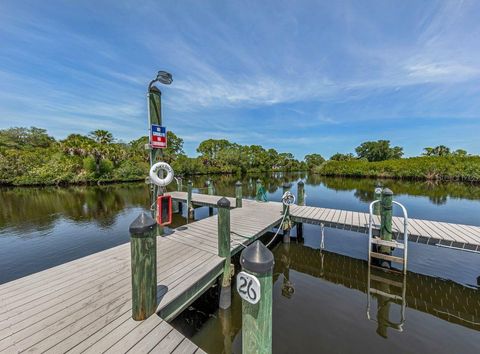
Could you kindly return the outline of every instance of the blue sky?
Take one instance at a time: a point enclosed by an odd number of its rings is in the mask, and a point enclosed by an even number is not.
[[[199,141],[209,138],[225,138],[241,144],[259,144],[294,153],[297,158],[316,152],[328,157],[336,152],[351,152],[364,140],[389,139],[393,144],[403,146],[407,156],[419,154],[423,147],[443,144],[480,154],[480,1],[380,1],[97,1],[35,1],[1,0],[0,5],[0,128],[32,125],[45,128],[58,139],[72,132],[85,133],[97,129],[109,129],[117,139],[128,141],[147,133],[145,87],[160,68],[173,74],[174,84],[162,88],[165,125],[184,139],[186,152],[193,156]]]

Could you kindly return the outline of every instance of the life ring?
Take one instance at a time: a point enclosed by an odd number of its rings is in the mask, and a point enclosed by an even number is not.
[[[166,186],[171,183],[174,177],[174,172],[171,166],[165,162],[158,162],[151,166],[149,174],[150,179],[152,183],[158,186]],[[160,169],[164,170],[167,174],[165,178],[160,178],[158,175],[158,170]]]

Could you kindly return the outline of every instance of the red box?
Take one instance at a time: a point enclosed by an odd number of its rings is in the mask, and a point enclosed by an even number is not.
[[[157,201],[157,224],[161,225],[162,226],[171,224],[172,220],[172,200],[170,195],[166,195],[161,196],[158,196]]]

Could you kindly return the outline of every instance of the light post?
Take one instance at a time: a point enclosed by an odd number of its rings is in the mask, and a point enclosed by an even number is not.
[[[158,149],[152,148],[152,132],[151,134],[152,125],[162,126],[161,97],[161,91],[153,84],[158,83],[166,85],[170,85],[173,80],[171,74],[165,71],[158,71],[156,78],[150,82],[148,86],[147,99],[149,131],[149,143],[147,147],[149,151],[150,167],[164,155],[162,149]],[[158,195],[162,194],[158,186],[151,184],[152,188],[151,203],[150,205],[153,206],[153,216],[156,217],[156,202]],[[161,179],[163,176],[163,171],[159,172]]]

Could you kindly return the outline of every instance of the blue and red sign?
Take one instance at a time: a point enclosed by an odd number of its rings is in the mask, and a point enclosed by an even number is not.
[[[167,136],[166,127],[163,127],[159,125],[152,124],[151,129],[151,147],[154,148],[166,148],[167,146]]]

